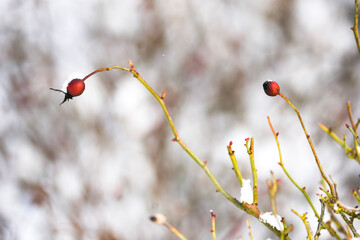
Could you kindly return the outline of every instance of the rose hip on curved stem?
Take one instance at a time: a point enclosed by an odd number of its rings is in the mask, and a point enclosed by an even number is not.
[[[87,75],[82,79],[74,79],[70,81],[67,87],[67,92],[64,92],[63,90],[51,88],[49,89],[60,92],[65,94],[65,97],[63,101],[60,105],[64,103],[65,101],[73,98],[73,97],[81,95],[84,92],[85,88],[85,80],[92,76],[93,75],[100,72],[107,71],[114,69],[119,69],[131,72],[136,70],[132,70],[125,68],[121,67],[114,65],[116,66],[105,68],[100,68],[94,71]],[[133,64],[129,61],[130,66],[133,68]]]
[[[268,96],[274,96],[279,95],[280,91],[280,87],[279,87],[278,83],[277,83],[274,81],[268,80],[263,83],[263,88],[265,92]]]
[[[73,97],[81,95],[84,92],[85,88],[85,84],[83,80],[81,79],[74,79],[69,82],[69,83],[66,90],[68,91],[66,92],[65,92],[59,89],[49,88],[52,90],[64,93],[65,95],[65,97],[63,101],[60,105],[64,103],[66,101],[73,98]]]
[[[304,132],[314,156],[315,160],[323,179],[325,180],[329,187],[332,196],[335,196],[335,188],[333,184],[332,184],[327,176],[324,171],[318,157],[313,144],[311,138],[306,129],[299,111],[298,110],[287,97],[280,93],[280,88],[278,84],[274,81],[268,80],[264,82],[263,87],[266,94],[270,96],[274,96],[278,95],[281,97],[293,108],[297,115]]]

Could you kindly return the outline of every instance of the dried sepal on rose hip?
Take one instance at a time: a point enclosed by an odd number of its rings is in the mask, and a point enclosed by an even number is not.
[[[279,83],[275,83],[277,82],[270,80],[268,80],[263,83],[263,88],[265,92],[268,96],[275,96],[279,94],[280,92],[280,88],[278,84]]]
[[[66,87],[67,92],[65,92],[59,89],[49,88],[52,90],[64,93],[65,94],[65,98],[64,99],[61,103],[60,105],[64,103],[66,101],[80,95],[84,92],[85,88],[85,84],[83,80],[81,79],[73,79],[68,83],[67,88]]]

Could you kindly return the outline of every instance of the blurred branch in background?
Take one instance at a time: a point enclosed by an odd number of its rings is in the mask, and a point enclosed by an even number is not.
[[[353,147],[348,146],[346,142],[346,136],[345,134],[342,141],[331,129],[326,127],[322,124],[320,124],[320,128],[326,132],[327,133],[338,143],[343,147],[346,154],[349,159],[353,159],[359,163],[360,163],[359,144],[359,137],[357,131],[358,127],[360,123],[360,117],[355,124],[352,114],[350,102],[347,102],[347,107],[349,120],[351,124],[351,128],[350,125],[346,124],[346,126],[349,130],[353,136]]]

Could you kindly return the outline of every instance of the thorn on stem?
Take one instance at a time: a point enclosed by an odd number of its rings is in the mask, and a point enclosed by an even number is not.
[[[203,163],[205,168],[206,164],[207,166],[207,161],[205,161]]]
[[[130,60],[129,59],[128,63],[131,68],[135,67],[134,66],[132,61]]]
[[[213,210],[210,210],[211,216],[216,218],[217,216],[217,215],[213,213]]]
[[[161,97],[162,100],[166,99],[165,98],[165,96],[166,92],[164,91],[163,90]]]
[[[136,71],[134,66],[131,60],[129,60],[128,63],[130,67],[130,71],[133,73],[134,77],[138,77],[136,76],[139,75],[137,71]]]

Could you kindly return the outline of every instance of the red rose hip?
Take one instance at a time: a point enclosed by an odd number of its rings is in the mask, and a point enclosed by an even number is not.
[[[71,95],[73,97],[81,95],[84,91],[85,89],[85,85],[83,80],[79,79],[72,79],[74,80],[70,81],[67,87],[67,93]]]
[[[265,92],[268,96],[275,96],[279,94],[280,93],[280,89],[279,84],[274,81],[268,80],[263,83],[263,88]]]
[[[60,105],[64,103],[66,101],[80,95],[84,92],[85,88],[85,84],[83,80],[81,79],[72,79],[68,84],[67,88],[67,92],[65,92],[59,89],[49,88],[52,90],[64,93],[65,95],[65,97],[63,101]]]

